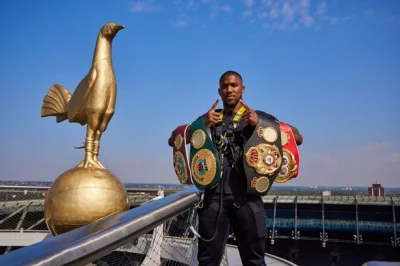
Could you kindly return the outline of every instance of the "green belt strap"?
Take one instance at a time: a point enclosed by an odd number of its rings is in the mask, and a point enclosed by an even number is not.
[[[206,130],[205,125],[204,118],[202,117],[192,123],[190,127],[190,134],[191,138],[190,143],[190,165],[192,174],[193,182],[198,189],[203,189],[207,187],[212,187],[216,185],[220,182],[221,178],[221,166],[217,151],[215,147]]]

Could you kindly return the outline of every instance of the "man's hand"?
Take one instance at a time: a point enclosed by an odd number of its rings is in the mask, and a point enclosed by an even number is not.
[[[176,129],[173,131],[172,131],[171,135],[168,140],[168,144],[170,147],[174,147],[174,143],[175,139],[174,136],[174,132]],[[187,145],[190,141],[190,126],[191,125],[187,126],[185,133],[186,143]]]
[[[205,126],[206,128],[210,128],[210,127],[218,122],[220,115],[220,113],[215,111],[218,104],[220,100],[219,97],[214,104],[213,104],[211,108],[205,115]]]
[[[174,146],[174,142],[173,133],[172,131],[171,135],[168,140],[168,144],[171,148],[172,147]]]
[[[258,115],[255,111],[255,110],[251,108],[241,100],[240,101],[245,108],[246,108],[246,112],[242,115],[241,120],[242,120],[246,122],[252,126],[256,126],[258,122]]]
[[[299,147],[303,142],[303,136],[302,136],[297,128],[293,126],[288,124],[290,127],[293,133],[295,140],[296,143]]]

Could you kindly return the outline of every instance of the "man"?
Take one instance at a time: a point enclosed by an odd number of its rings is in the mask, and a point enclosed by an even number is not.
[[[276,120],[278,120],[272,116],[260,111],[255,111],[243,102],[242,96],[245,91],[241,75],[234,71],[227,71],[220,78],[218,91],[223,103],[223,110],[217,110],[218,99],[207,113],[203,115],[206,127],[210,129],[213,142],[217,149],[224,154],[223,161],[223,175],[220,183],[215,188],[207,188],[204,193],[204,200],[203,207],[198,210],[199,220],[199,233],[201,237],[199,241],[198,256],[199,266],[205,266],[220,265],[225,247],[230,231],[230,225],[236,237],[238,248],[243,265],[266,265],[264,260],[265,244],[265,239],[267,235],[266,220],[266,213],[260,196],[245,195],[245,176],[242,161],[244,143],[250,138],[258,121],[258,114],[262,113]],[[304,140],[296,128],[291,126],[297,145],[301,145]],[[230,139],[229,143],[221,150],[222,140]],[[246,111],[241,114],[238,112],[243,105]],[[171,148],[173,144],[172,135],[168,141]],[[220,218],[217,217],[222,206]],[[223,111],[223,117],[221,122],[220,115]]]

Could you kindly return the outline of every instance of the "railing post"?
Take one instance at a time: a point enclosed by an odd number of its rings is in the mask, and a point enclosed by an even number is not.
[[[324,196],[320,196],[322,197],[321,203],[322,203],[322,233],[320,233],[320,238],[322,242],[322,247],[326,247],[326,243],[328,239],[328,235],[329,234],[325,233],[325,225],[324,208]]]
[[[298,205],[297,207],[298,200],[298,196],[295,196],[295,200],[294,202],[295,206],[295,210],[294,225],[294,233],[292,230],[292,237],[294,240],[298,240],[300,235],[300,231],[297,230],[297,219]]]
[[[276,209],[278,197],[277,195],[274,199],[274,211],[273,218],[272,231],[270,231],[271,239],[271,245],[274,245],[275,237],[276,239],[277,231],[275,229],[276,213]]]
[[[396,224],[395,209],[395,203],[393,199],[393,197],[391,197],[392,205],[393,224],[393,236],[391,240],[392,243],[391,243],[394,247],[398,247],[399,238],[398,240],[397,236],[397,228]]]
[[[356,235],[354,235],[354,242],[355,240],[356,244],[358,244],[362,243],[363,239],[362,241],[362,235],[360,235],[359,230],[359,217],[358,206],[358,202],[356,196],[354,197],[355,199],[355,207],[356,213],[355,211],[356,219]]]

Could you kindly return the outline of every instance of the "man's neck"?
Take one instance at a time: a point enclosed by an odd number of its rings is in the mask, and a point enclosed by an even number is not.
[[[227,113],[237,113],[240,108],[243,105],[239,102],[235,107],[228,107],[224,105],[224,111]]]

